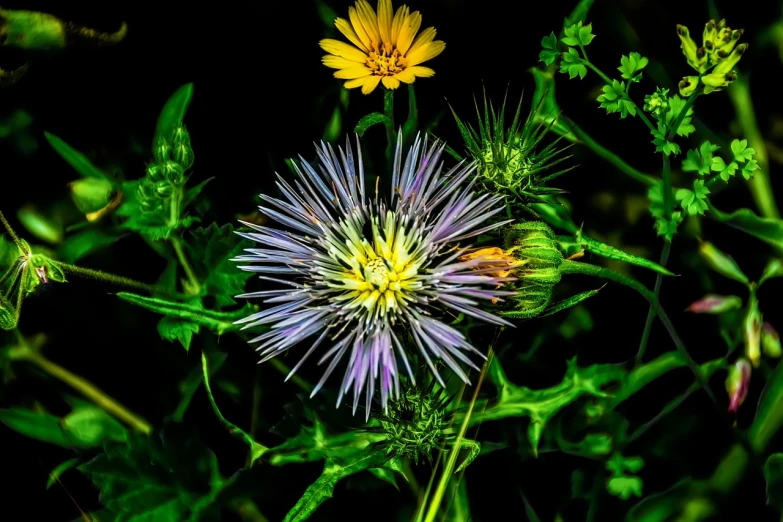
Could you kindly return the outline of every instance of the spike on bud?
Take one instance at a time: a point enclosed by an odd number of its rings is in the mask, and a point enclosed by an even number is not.
[[[732,310],[741,308],[742,300],[739,296],[725,296],[709,294],[692,303],[685,311],[695,313],[720,314]]]
[[[728,411],[731,413],[736,413],[748,394],[751,372],[751,365],[743,358],[739,358],[729,370],[729,374],[725,382],[727,392],[729,396],[729,402]]]
[[[761,337],[761,344],[763,353],[769,357],[778,358],[783,354],[783,348],[782,348],[779,334],[769,322],[764,322],[762,326]]]
[[[754,294],[752,295],[748,306],[748,310],[744,322],[745,352],[747,357],[755,367],[759,367],[761,353],[760,348],[762,325],[762,315],[758,307],[758,302]]]
[[[699,251],[702,257],[712,269],[724,276],[745,284],[749,284],[748,278],[740,269],[736,262],[731,257],[717,249],[710,243],[699,240]]]

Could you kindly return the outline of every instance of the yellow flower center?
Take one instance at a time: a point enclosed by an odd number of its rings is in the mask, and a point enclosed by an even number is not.
[[[373,75],[380,76],[390,76],[402,72],[407,66],[407,60],[396,48],[392,48],[391,44],[382,44],[381,46],[373,41],[371,50],[365,65],[371,70]]]
[[[364,236],[358,222],[350,220],[339,225],[346,236],[343,242],[335,241],[329,254],[339,268],[323,271],[327,286],[343,292],[333,298],[335,302],[342,303],[346,309],[365,313],[368,322],[387,317],[393,321],[398,310],[412,299],[412,293],[422,288],[419,272],[426,258],[426,253],[420,250],[421,234],[415,227],[408,227],[392,211],[387,211],[382,224],[378,217],[372,217],[370,238]]]

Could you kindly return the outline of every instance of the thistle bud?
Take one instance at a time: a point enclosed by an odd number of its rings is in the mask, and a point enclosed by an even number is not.
[[[736,262],[729,256],[720,251],[708,242],[700,241],[699,248],[699,252],[711,268],[722,275],[745,284],[749,284],[748,278],[740,269]]]
[[[194,161],[194,155],[192,149],[189,145],[182,142],[175,142],[172,151],[172,158],[177,163],[185,170],[189,169],[192,165]]]
[[[160,138],[154,148],[153,153],[155,159],[157,163],[163,163],[167,162],[171,160],[171,151],[172,147],[167,140]]]
[[[760,362],[760,347],[762,327],[762,315],[759,310],[758,306],[758,302],[754,295],[752,295],[748,307],[748,311],[743,324],[745,344],[745,351],[746,357],[750,360],[754,367],[758,367]]]
[[[725,296],[710,294],[694,302],[685,310],[694,313],[720,314],[735,309],[739,309],[742,304],[742,299],[737,296]]]
[[[155,184],[146,178],[143,177],[137,188],[136,195],[143,210],[147,211],[151,211],[155,209],[160,205],[160,201],[156,191]]]
[[[769,322],[764,322],[762,326],[761,337],[761,346],[764,354],[769,357],[778,358],[783,354],[783,350],[781,347],[781,341],[778,333]]]
[[[171,184],[177,186],[181,185],[184,181],[184,167],[175,161],[168,161],[161,165],[161,166],[165,179]]]
[[[69,184],[72,199],[78,210],[84,214],[95,212],[105,207],[109,202],[114,191],[114,187],[110,181],[104,179],[94,178],[83,178]]]
[[[729,404],[728,411],[731,413],[736,413],[746,397],[748,392],[751,374],[751,365],[743,358],[739,358],[729,370],[729,374],[725,382],[726,389],[729,396]]]
[[[164,172],[163,168],[159,165],[154,163],[147,166],[146,171],[146,175],[150,181],[155,182],[161,181],[164,177]]]
[[[170,197],[173,192],[173,188],[171,184],[166,180],[162,180],[155,184],[155,190],[157,195],[162,198],[166,198]]]

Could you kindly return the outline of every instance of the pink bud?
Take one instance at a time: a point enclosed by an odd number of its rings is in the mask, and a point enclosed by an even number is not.
[[[729,370],[729,374],[725,382],[727,391],[729,395],[729,405],[728,409],[729,413],[736,413],[748,394],[751,372],[751,365],[746,359],[740,358],[735,363],[733,367]]]
[[[742,304],[741,298],[737,296],[725,296],[710,294],[694,302],[685,310],[694,313],[700,313],[719,314],[734,309],[740,308]]]

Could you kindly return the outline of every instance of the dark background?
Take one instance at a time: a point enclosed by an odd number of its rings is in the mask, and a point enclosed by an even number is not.
[[[30,112],[39,149],[24,156],[7,140],[0,140],[0,208],[11,218],[23,204],[32,203],[43,209],[66,196],[68,183],[78,176],[45,142],[43,130],[56,134],[105,170],[120,169],[129,180],[143,175],[156,118],[164,102],[182,83],[195,82],[195,95],[186,119],[195,152],[194,181],[216,177],[205,191],[213,205],[203,221],[229,222],[254,209],[257,194],[269,189],[274,171],[286,173],[285,158],[311,155],[313,141],[320,140],[342,86],[320,62],[319,38],[337,35],[320,20],[314,2],[301,1],[193,3],[163,0],[159,2],[4,2],[3,8],[36,10],[103,31],[115,31],[123,20],[130,24],[127,39],[117,46],[76,45],[59,52],[36,53],[0,48],[0,67],[10,69],[29,61],[31,69],[17,85],[0,89],[0,118],[19,108]],[[156,317],[119,302],[104,285],[79,280],[28,300],[21,327],[25,333],[48,332],[47,356],[81,373],[157,425],[177,405],[177,383],[198,361],[198,345],[185,357],[181,348],[153,336]],[[527,70],[537,63],[541,37],[560,27],[573,2],[409,1],[408,5],[423,12],[423,27],[435,26],[447,50],[429,64],[437,75],[416,82],[422,122],[443,117],[437,133],[458,149],[462,143],[448,111],[447,98],[461,117],[472,118],[472,97],[484,89],[498,104],[507,88],[513,103],[523,90],[530,95],[534,84]],[[589,16],[596,38],[589,48],[591,59],[611,75],[621,55],[635,50],[663,64],[673,93],[681,76],[691,74],[679,49],[675,23],[689,25],[697,39],[710,11],[707,1],[597,1]],[[5,490],[3,511],[41,520],[74,520],[79,514],[68,494],[85,510],[99,506],[95,489],[76,472],[65,475],[62,486],[44,491],[48,471],[69,456],[68,452],[32,441],[0,426]],[[498,452],[474,463],[466,476],[477,520],[496,520],[489,513],[499,508],[513,520],[524,519],[521,492],[530,497],[543,520],[552,520],[556,503],[567,493],[571,463],[563,456],[523,462]],[[510,364],[507,370],[515,381],[533,387],[551,385],[562,377],[565,359],[579,353],[580,365],[596,362],[621,363],[635,353],[648,305],[638,296],[610,285],[590,303],[596,328],[575,342],[547,346],[538,364],[550,370],[553,382],[533,368]],[[644,197],[643,188],[577,146],[574,159],[581,166],[557,181],[571,193],[575,222],[657,259],[660,246],[648,214],[630,224],[623,204],[630,197]],[[660,166],[643,123],[607,114],[593,101],[600,85],[594,74],[581,81],[557,77],[557,98],[569,117],[640,170],[656,174]],[[750,76],[760,128],[765,132],[781,113],[779,95],[780,62],[776,49],[755,44],[761,31],[781,15],[779,2],[714,2],[731,27],[744,27],[751,47],[738,68]],[[677,447],[689,466],[673,466],[671,458],[648,462],[644,494],[665,490],[686,474],[707,477],[729,443],[729,435],[704,398],[696,393],[675,415],[670,427],[698,414],[704,421],[690,429]],[[697,360],[717,357],[724,350],[709,318],[687,316],[679,311],[702,295],[701,278],[685,252],[694,252],[693,239],[676,239],[670,267],[683,277],[663,288],[662,301]],[[255,353],[233,337],[220,340],[232,363],[226,371],[245,395],[223,412],[240,424],[249,422],[249,397],[254,378],[263,381],[263,433],[283,417],[283,407],[295,394],[274,369],[256,366]],[[387,488],[366,492],[348,482],[311,519],[392,520],[393,506],[411,501],[408,493]],[[139,238],[129,237],[81,264],[153,282],[164,265]],[[320,464],[280,469],[259,483],[261,509],[272,521],[282,517],[321,468]],[[705,220],[702,234],[733,255],[752,278],[761,271],[770,253],[764,243]],[[221,431],[200,391],[186,420],[201,425],[226,474],[242,465],[242,448]],[[43,400],[61,389],[21,368],[15,381],[0,393],[0,405],[5,408],[33,395]],[[675,374],[650,396],[635,402],[627,415],[641,422],[689,384],[688,374]],[[698,118],[726,136],[734,116],[727,96],[723,92],[698,99]],[[381,89],[368,96],[352,90],[345,131],[363,115],[382,108]],[[712,200],[722,210],[753,206],[748,192],[737,179],[735,187]],[[522,352],[538,330],[558,323],[557,316],[521,327],[515,341]],[[749,505],[764,506],[764,484],[754,477],[741,497]],[[648,353],[652,356],[670,349],[665,333],[655,327]],[[606,510],[620,520],[630,503],[617,502]],[[369,130],[366,139],[378,146],[384,142],[381,128]],[[343,18],[351,2],[332,0],[329,4]],[[782,325],[779,312],[768,304],[764,318]],[[740,291],[731,284],[715,279],[718,293]],[[650,273],[633,271],[643,282],[653,285]],[[724,398],[721,379],[715,378],[712,387]],[[777,164],[769,173],[778,192]],[[752,406],[761,390],[753,389],[747,403]],[[664,434],[652,431],[641,447]],[[576,281],[568,291],[591,288]]]

